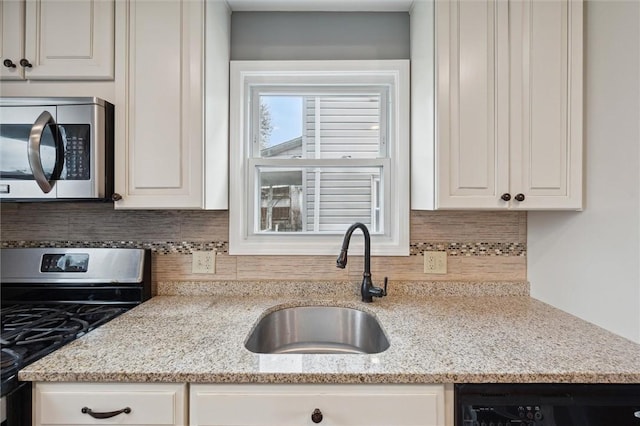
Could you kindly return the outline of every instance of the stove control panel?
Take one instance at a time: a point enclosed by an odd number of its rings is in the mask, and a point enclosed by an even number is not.
[[[71,254],[45,254],[42,256],[42,260],[40,268],[40,272],[46,273],[53,272],[73,272],[86,273],[88,269],[89,258],[89,254],[81,253],[75,253]]]
[[[24,284],[29,287],[52,284],[64,284],[65,286],[106,284],[131,285],[138,286],[145,280],[151,269],[150,251],[145,249],[127,248],[50,248],[8,248],[0,250],[0,284],[3,288]]]

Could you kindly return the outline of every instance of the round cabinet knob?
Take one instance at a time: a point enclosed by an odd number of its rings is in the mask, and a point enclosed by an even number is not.
[[[521,193],[517,194],[514,198],[518,201],[521,202],[525,200],[525,195]]]
[[[19,63],[22,67],[29,68],[33,67],[32,66],[32,65],[28,60],[23,58],[23,59],[20,60]]]
[[[119,194],[117,193],[112,194],[112,198],[111,196],[112,201],[118,201],[122,199],[122,196]]]
[[[16,64],[11,60],[10,59],[6,59],[3,61],[3,65],[8,68],[16,68]]]
[[[311,416],[311,420],[316,424],[322,422],[323,418],[323,416],[320,410],[319,409],[315,409],[312,414]]]
[[[511,199],[511,195],[508,193],[504,193],[501,197],[502,200],[505,201],[510,201]]]

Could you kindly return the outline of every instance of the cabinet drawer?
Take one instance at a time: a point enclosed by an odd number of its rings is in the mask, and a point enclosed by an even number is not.
[[[421,426],[444,425],[444,386],[424,386],[332,385],[249,385],[223,386],[191,385],[191,425],[210,426],[256,426],[260,425],[283,426],[293,425],[348,426]],[[314,423],[312,415],[316,409],[320,411],[323,419],[318,423]]]
[[[98,384],[80,383],[36,383],[35,388],[35,396],[34,425],[95,425],[99,424],[112,425],[186,425],[186,384],[144,384],[102,383]],[[113,412],[129,407],[130,413],[122,413],[106,419],[97,419],[82,411],[85,407],[97,413]]]

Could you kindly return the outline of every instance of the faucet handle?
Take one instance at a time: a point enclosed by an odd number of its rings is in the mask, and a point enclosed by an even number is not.
[[[387,289],[388,281],[388,277],[385,277],[384,280],[384,287],[383,291],[382,296],[387,296]]]

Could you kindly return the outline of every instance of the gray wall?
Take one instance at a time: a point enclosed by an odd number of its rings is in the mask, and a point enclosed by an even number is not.
[[[329,12],[233,12],[231,19],[231,60],[369,60],[410,59],[409,16],[408,12],[335,13]]]
[[[640,342],[640,73],[640,3],[635,1],[588,1],[585,5],[585,106],[584,113],[586,184],[586,204],[584,212],[531,212],[528,216],[528,275],[533,296],[637,342]]]

